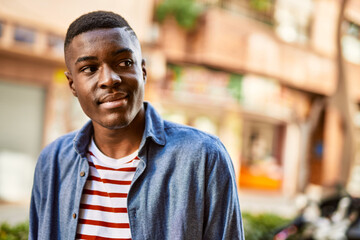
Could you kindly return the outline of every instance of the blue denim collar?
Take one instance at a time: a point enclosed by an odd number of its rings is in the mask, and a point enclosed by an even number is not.
[[[164,129],[164,122],[160,115],[155,110],[150,103],[146,102],[144,103],[145,113],[145,128],[142,140],[140,145],[140,149],[143,147],[147,139],[151,138],[153,141],[159,145],[164,146],[166,142],[166,139]]]
[[[156,144],[164,146],[166,142],[164,127],[164,123],[162,119],[150,103],[144,101],[145,115],[145,128],[144,132],[140,146],[140,150],[143,148],[147,140],[148,139],[152,139]],[[93,127],[91,119],[84,125],[82,129],[80,129],[76,135],[73,140],[75,151],[83,157],[85,157],[91,137],[93,134]]]

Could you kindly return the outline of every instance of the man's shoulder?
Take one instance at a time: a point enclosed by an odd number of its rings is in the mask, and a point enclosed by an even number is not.
[[[198,161],[205,160],[208,162],[208,166],[214,166],[216,165],[228,168],[230,169],[232,164],[231,159],[225,147],[219,138],[216,136],[193,127],[188,126],[167,121],[164,121],[164,129],[166,133],[166,144],[169,150],[175,152],[182,153],[178,156],[186,156],[186,159],[192,159],[192,161]]]
[[[190,126],[185,125],[172,122],[164,120],[164,129],[167,134],[167,140],[176,139],[176,141],[183,143],[188,143],[198,145],[206,145],[210,147],[217,147],[222,146],[221,142],[217,136],[211,134]]]
[[[69,133],[68,133],[59,137],[47,145],[42,151],[40,155],[41,156],[58,153],[61,152],[68,152],[70,147],[71,149],[73,146],[73,141],[78,131],[74,131]]]
[[[77,131],[70,132],[61,136],[57,138],[52,142],[47,146],[50,146],[62,145],[65,144],[72,143],[75,137],[79,131],[80,130],[75,130]]]
[[[216,136],[201,130],[197,129],[197,128],[182,124],[164,120],[164,127],[165,131],[167,131],[176,132],[180,134],[193,135],[199,136],[199,137],[207,139],[208,138],[213,140],[217,140],[218,138]]]

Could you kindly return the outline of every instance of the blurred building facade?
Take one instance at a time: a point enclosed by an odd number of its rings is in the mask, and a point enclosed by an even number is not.
[[[40,0],[30,2],[0,0],[0,97],[1,122],[0,147],[0,198],[10,201],[18,201],[27,196],[24,192],[31,184],[32,172],[38,154],[42,147],[64,133],[77,129],[87,120],[74,97],[70,93],[64,73],[66,68],[63,61],[63,40],[67,25],[82,13],[98,9],[109,10],[122,14],[134,28],[142,44],[148,70],[148,81],[146,85],[146,99],[152,102],[166,119],[194,126],[220,137],[232,157],[240,189],[257,189],[266,192],[270,191],[286,196],[292,196],[304,190],[310,184],[322,186],[331,185],[344,181],[357,183],[357,174],[349,174],[351,163],[345,164],[341,156],[343,137],[341,114],[327,103],[338,87],[337,47],[336,43],[337,25],[341,7],[338,0],[308,0],[304,1],[288,0],[198,0],[203,8],[194,28],[186,30],[170,15],[161,23],[156,21],[155,9],[162,1],[153,0],[115,1],[65,1],[46,4]],[[348,1],[342,33],[343,54],[345,58],[346,76],[349,83],[348,91],[353,105],[357,107],[360,100],[359,80],[360,72],[360,7],[357,1]],[[9,188],[9,179],[16,183],[16,187]],[[355,114],[354,121],[360,126],[359,116]]]
[[[160,43],[167,59],[168,71],[163,88],[168,100],[163,105],[169,113],[176,117],[182,108],[181,121],[202,128],[218,135],[225,143],[233,158],[241,189],[255,189],[275,191],[288,197],[304,190],[310,185],[333,187],[338,184],[354,186],[351,192],[358,192],[358,173],[353,174],[353,161],[343,157],[344,146],[344,121],[341,111],[333,107],[330,103],[340,87],[339,81],[346,81],[339,75],[337,35],[340,34],[347,86],[343,97],[350,101],[352,107],[357,108],[359,102],[358,81],[360,71],[359,60],[359,18],[360,10],[358,1],[348,1],[345,9],[340,32],[338,32],[339,20],[343,2],[334,0],[314,0],[298,1],[286,0],[268,1],[226,0],[212,1],[201,1],[208,6],[193,30],[186,31],[176,26],[174,18],[168,18],[161,26],[161,37]],[[351,116],[356,125],[357,109]]]

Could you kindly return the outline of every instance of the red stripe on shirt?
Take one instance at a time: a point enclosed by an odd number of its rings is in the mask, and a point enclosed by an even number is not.
[[[88,179],[89,180],[97,181],[105,183],[117,184],[122,185],[130,185],[131,183],[131,181],[125,181],[117,180],[107,179],[103,179],[99,177],[91,176],[89,176]]]
[[[116,223],[100,221],[95,220],[83,219],[79,219],[79,223],[82,224],[93,225],[105,227],[116,228],[130,228],[130,227],[129,223]]]
[[[125,164],[133,162],[135,160],[140,160],[140,159],[137,155],[135,158],[125,163]]]
[[[76,239],[94,240],[131,240],[131,238],[112,238],[102,237],[90,235],[78,234],[76,235]]]
[[[90,151],[88,151],[89,154],[96,158],[96,156]]]
[[[127,198],[128,193],[109,193],[100,191],[84,189],[83,194],[94,195],[102,196],[106,197],[119,198]]]
[[[80,208],[85,209],[97,210],[106,212],[121,213],[127,213],[127,208],[118,208],[106,207],[98,205],[81,204],[80,203]]]

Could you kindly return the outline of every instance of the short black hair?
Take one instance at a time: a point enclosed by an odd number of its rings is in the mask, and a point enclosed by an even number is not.
[[[119,27],[120,28],[124,27],[133,35],[137,38],[135,33],[126,20],[120,15],[113,12],[105,11],[95,11],[84,14],[71,23],[67,31],[64,44],[64,49],[65,51],[70,44],[74,37],[82,33],[98,29],[107,28],[115,28]]]

